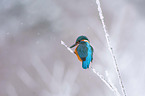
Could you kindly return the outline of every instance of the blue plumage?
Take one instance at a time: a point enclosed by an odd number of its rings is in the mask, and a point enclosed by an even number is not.
[[[89,68],[90,63],[93,59],[93,49],[89,42],[88,38],[85,36],[79,36],[77,39],[75,44],[70,47],[71,48],[77,45],[78,45],[76,48],[75,53],[80,61],[82,61],[82,68],[85,69]]]
[[[82,67],[85,69],[89,68],[89,65],[92,60],[92,52],[91,47],[89,43],[84,41],[81,41],[78,46],[77,50],[78,54],[82,60]]]

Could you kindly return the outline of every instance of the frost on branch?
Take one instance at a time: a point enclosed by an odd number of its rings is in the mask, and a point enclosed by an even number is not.
[[[102,76],[99,72],[97,72],[92,66],[91,69],[103,82],[107,85],[105,86],[109,86],[107,87],[112,91],[113,91],[116,96],[120,96],[120,95],[116,87],[111,83],[110,82],[112,81],[108,81],[104,78],[103,74]],[[68,50],[69,51],[74,54],[74,53],[61,39],[61,44],[67,48]],[[108,78],[108,80],[109,80],[109,79]]]
[[[125,88],[124,87],[120,73],[118,66],[117,60],[115,55],[113,51],[113,48],[110,43],[110,37],[108,33],[107,32],[106,27],[104,22],[104,18],[100,4],[100,1],[98,0],[96,0],[96,4],[97,4],[100,18],[102,23],[103,29],[104,30],[107,43],[109,51],[110,51],[114,64],[114,66],[116,70],[119,81],[122,91],[124,96],[126,96]]]
[[[114,86],[108,76],[108,80],[104,79],[106,78],[98,72],[97,73],[95,69],[91,67],[92,71],[106,84],[107,87],[108,85],[108,88],[112,91],[113,91],[116,96],[121,96],[116,87]]]
[[[74,54],[74,52],[64,43],[61,39],[61,44],[65,46],[67,49],[69,51]]]

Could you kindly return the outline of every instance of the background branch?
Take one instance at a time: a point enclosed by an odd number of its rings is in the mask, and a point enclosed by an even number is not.
[[[107,43],[109,51],[110,51],[114,64],[118,78],[122,91],[124,95],[125,96],[126,96],[126,94],[125,90],[121,76],[118,65],[116,57],[114,53],[113,48],[110,43],[111,43],[109,34],[107,33],[106,26],[104,22],[104,18],[100,4],[100,1],[98,0],[96,0],[96,4],[97,4],[100,18],[103,26],[103,30],[104,30]]]

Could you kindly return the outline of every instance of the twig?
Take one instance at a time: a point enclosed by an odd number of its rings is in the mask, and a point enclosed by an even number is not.
[[[108,86],[110,90],[114,92],[115,95],[116,93],[116,96],[120,96],[120,95],[116,87],[104,78],[105,77],[98,72],[96,72],[96,71],[92,66],[91,69],[103,82]],[[61,44],[65,46],[67,49],[69,51],[74,54],[74,53],[61,39]]]
[[[65,46],[67,49],[69,51],[74,54],[74,52],[64,43],[61,39],[61,44]]]
[[[118,96],[121,96],[117,89],[111,81],[110,77],[109,76],[108,71],[105,71],[107,79],[109,79],[107,81],[111,84],[113,89],[114,89],[114,93]]]
[[[115,96],[120,96],[120,95],[117,89],[112,83],[105,79],[103,75],[101,75],[98,71],[97,73],[95,69],[91,67],[92,71],[105,83],[114,93],[115,94],[117,95]]]
[[[110,43],[110,37],[108,33],[107,32],[106,27],[104,22],[104,18],[101,7],[100,6],[100,1],[98,0],[96,0],[96,4],[97,4],[100,18],[103,26],[103,30],[104,30],[107,43],[109,51],[110,51],[112,58],[114,62],[114,64],[117,74],[121,88],[122,92],[124,95],[125,96],[126,96],[126,93],[122,80],[118,66],[117,60],[115,54],[114,56],[113,48]]]

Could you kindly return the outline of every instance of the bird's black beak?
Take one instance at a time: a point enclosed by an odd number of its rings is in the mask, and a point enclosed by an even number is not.
[[[76,43],[74,44],[69,48],[72,48],[76,46],[78,44]]]

